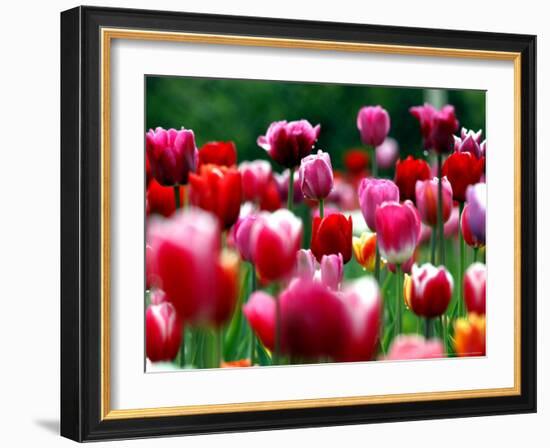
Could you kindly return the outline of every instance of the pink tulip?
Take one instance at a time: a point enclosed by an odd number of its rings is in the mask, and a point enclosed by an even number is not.
[[[251,231],[253,226],[256,221],[257,215],[252,213],[244,217],[239,219],[233,228],[234,232],[233,233],[235,246],[236,246],[243,260],[248,261],[252,261],[251,240]]]
[[[314,276],[316,271],[316,265],[317,263],[315,257],[310,249],[300,249],[296,255],[296,264],[294,272],[294,276],[300,278],[311,280]]]
[[[466,197],[469,208],[469,226],[474,237],[483,244],[485,244],[486,236],[486,183],[479,183],[472,186],[469,186],[466,191]]]
[[[196,146],[193,131],[184,129],[178,130],[173,129],[165,130],[159,127],[154,130],[149,130],[146,134],[146,146],[147,158],[150,164],[151,170],[154,177],[161,185],[168,186],[187,184],[189,172],[196,171],[198,160],[198,150]]]
[[[424,103],[424,105],[411,107],[409,110],[411,114],[419,121],[421,134],[422,134],[424,146],[425,149],[431,149],[431,142],[430,137],[432,129],[433,117],[436,113],[436,109],[432,105],[428,103]]]
[[[313,126],[306,120],[290,121],[292,122],[283,121],[273,122],[269,127],[265,136],[258,137],[257,144],[268,152],[271,158],[283,166],[289,168],[297,167],[300,163],[301,159],[309,154],[318,138],[320,131],[320,125]]]
[[[464,208],[460,219],[460,223],[462,236],[465,242],[470,246],[476,248],[482,247],[484,244],[484,242],[477,239],[476,235],[474,235],[471,229],[471,224],[470,205],[466,204]]]
[[[378,206],[388,201],[399,202],[399,189],[395,183],[387,179],[365,178],[360,182],[358,189],[359,204],[364,218],[370,230],[376,231],[376,226],[375,213]]]
[[[420,214],[422,222],[433,227],[437,224],[438,216],[438,190],[439,178],[434,178],[430,180],[417,181],[415,186],[416,200],[416,205]],[[450,218],[453,205],[453,200],[452,187],[446,177],[442,178],[442,186],[443,211],[442,215],[444,224]]]
[[[274,298],[268,294],[262,291],[255,291],[250,297],[248,301],[243,308],[243,312],[251,327],[264,346],[273,352],[275,346],[276,304]]]
[[[328,202],[333,203],[338,206],[342,210],[353,210],[357,208],[357,198],[355,189],[350,183],[343,179],[338,177],[334,179],[334,185],[332,190],[327,199]],[[327,207],[325,207],[325,215],[327,212]]]
[[[461,131],[461,137],[454,136],[454,152],[469,152],[474,155],[478,158],[482,157],[481,143],[481,139],[482,131],[480,130],[476,132],[462,128]]]
[[[271,165],[268,161],[262,160],[255,160],[250,162],[246,161],[242,162],[239,166],[238,169],[241,174],[243,196],[245,201],[253,201],[261,198],[265,192],[271,179],[272,173]]]
[[[338,253],[339,254],[323,255],[320,265],[321,281],[332,290],[338,290],[342,281],[344,272],[343,271],[343,266],[344,266],[342,254]]]
[[[442,265],[438,268],[429,263],[426,263],[421,266],[413,265],[410,277],[406,280],[404,289],[406,302],[414,313],[420,316],[428,318],[433,318],[439,316],[444,313],[448,306],[452,296],[453,284],[453,279],[449,272]]]
[[[302,235],[302,221],[287,209],[280,209],[272,213],[266,212],[260,213],[251,231],[251,250],[252,258],[259,276],[264,281],[273,281],[280,280],[290,274],[295,265],[296,253],[300,248]]]
[[[357,126],[360,133],[362,142],[366,145],[370,145],[375,147],[381,145],[387,136],[390,128],[390,118],[388,112],[380,106],[365,106],[359,110],[357,118]]]
[[[394,138],[387,137],[381,145],[377,146],[375,151],[376,161],[378,166],[383,169],[389,169],[394,167],[397,160],[399,156],[399,147],[397,142]]]
[[[486,268],[484,264],[479,262],[471,264],[464,274],[463,291],[464,289],[464,299],[468,312],[473,312],[479,314],[485,314],[486,310]]]
[[[388,360],[411,360],[422,359],[441,358],[445,356],[445,351],[442,341],[438,339],[425,340],[422,336],[416,335],[399,335],[394,340],[385,359]]]
[[[350,327],[348,331],[348,339],[345,344],[341,346],[337,358],[338,361],[363,361],[372,359],[377,347],[381,328],[382,304],[380,292],[376,282],[372,277],[363,277],[348,286],[341,295],[342,300],[346,306],[349,316]]]
[[[182,323],[177,314],[175,309],[171,303],[167,302],[163,302],[159,304],[152,304],[147,307],[145,319],[146,331],[146,354],[148,359],[152,362],[165,361],[169,361],[175,358],[179,350],[182,334]]]
[[[445,222],[444,227],[444,234],[445,238],[456,237],[458,233],[459,219],[459,210],[458,206],[454,206],[451,212],[449,219]]]
[[[299,176],[302,193],[306,198],[317,200],[325,199],[330,193],[333,187],[334,180],[332,167],[329,153],[319,150],[316,154],[309,155],[302,159],[299,171]]]
[[[401,264],[407,261],[413,254],[420,236],[421,224],[415,211],[414,206],[395,202],[385,202],[376,209],[375,216],[376,228],[379,247],[381,255],[390,263]]]

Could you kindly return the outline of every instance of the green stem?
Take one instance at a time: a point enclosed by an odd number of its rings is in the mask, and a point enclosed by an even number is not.
[[[216,360],[216,367],[221,367],[221,363],[222,363],[224,358],[223,353],[223,328],[221,327],[215,330],[216,346],[217,357]]]
[[[473,250],[474,254],[473,261],[477,263],[478,257],[479,248],[478,247],[474,247]]]
[[[459,316],[464,316],[464,302],[463,297],[462,284],[464,269],[464,254],[465,250],[464,243],[461,226],[459,226],[459,264],[458,277],[456,280],[458,293],[459,307]],[[464,202],[459,202],[459,216],[462,216],[463,211],[464,207]]]
[[[185,338],[186,334],[185,333],[185,329],[182,329],[182,336],[179,353],[179,364],[181,368],[185,368]]]
[[[442,154],[438,152],[437,156],[438,178],[438,191],[437,224],[438,228],[439,248],[439,258],[438,262],[440,266],[445,264],[444,234],[443,219],[443,203],[442,180]]]
[[[443,334],[443,344],[445,351],[445,353],[448,353],[447,345],[448,333],[447,323],[446,314],[446,310],[441,316],[441,322]]]
[[[376,245],[375,264],[375,277],[378,284],[380,284],[380,254],[379,249],[378,240],[377,238]]]
[[[372,146],[372,152],[371,150],[372,157],[371,155],[372,163],[371,161],[372,171],[372,176],[376,178],[377,176],[378,178],[378,168],[376,158],[376,147],[374,146]]]
[[[398,264],[396,264],[396,271],[395,275],[396,281],[396,305],[395,328],[395,335],[401,334],[402,330],[402,313],[403,303],[402,292],[403,288],[401,282],[401,266]]]
[[[324,217],[324,199],[319,199],[319,215],[321,219]]]
[[[175,202],[176,209],[179,209],[181,206],[180,187],[179,185],[176,185],[172,188],[174,188],[174,192]]]
[[[430,241],[431,243],[431,264],[435,266],[436,261],[436,244],[437,234],[437,230],[434,226],[432,229]]]
[[[276,309],[276,317],[275,340],[275,347],[273,357],[273,364],[278,366],[280,357],[280,350],[281,328],[281,314],[279,297],[275,297]]]
[[[251,336],[250,341],[250,347],[251,365],[254,365],[256,361],[256,337],[254,332],[250,327],[250,332]],[[256,289],[256,275],[254,263],[250,263],[250,293],[249,297]]]
[[[289,170],[288,191],[287,206],[288,210],[292,211],[293,210],[294,188],[294,168],[290,168]]]
[[[432,335],[432,321],[430,318],[426,318],[424,323],[425,323],[424,329],[425,337],[426,339],[430,339]]]

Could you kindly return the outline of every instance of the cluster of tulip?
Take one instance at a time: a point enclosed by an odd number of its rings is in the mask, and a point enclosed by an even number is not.
[[[322,128],[305,120],[273,122],[256,142],[283,171],[275,173],[269,160],[244,161],[237,165],[237,151],[233,142],[210,142],[197,149],[193,131],[156,128],[146,133],[146,303],[146,355],[150,363],[162,361],[185,368],[267,365],[296,363],[410,359],[452,356],[485,355],[485,266],[481,261],[485,254],[485,141],[481,141],[481,132],[460,130],[452,105],[438,110],[428,104],[409,109],[418,120],[428,160],[435,160],[433,168],[426,160],[409,157],[400,160],[397,142],[389,137],[390,116],[381,106],[365,106],[358,112],[357,125],[365,149],[349,150],[345,155],[346,173],[334,171],[329,154],[314,147]],[[378,177],[378,169],[393,170],[393,180]],[[449,270],[446,255],[458,260],[458,266]]]

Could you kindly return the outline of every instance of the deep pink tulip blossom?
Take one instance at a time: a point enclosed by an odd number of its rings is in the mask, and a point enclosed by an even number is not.
[[[330,193],[333,187],[334,181],[330,155],[326,152],[319,150],[316,154],[312,154],[307,156],[302,159],[299,171],[300,184],[303,195],[307,198],[315,200],[321,200],[326,198]]]
[[[419,316],[429,318],[433,318],[439,316],[444,313],[448,306],[452,296],[453,286],[453,278],[444,266],[436,267],[429,263],[426,263],[421,266],[413,265],[410,278],[406,281],[405,294],[405,298],[407,303],[413,312]]]
[[[476,132],[462,128],[460,137],[454,136],[454,152],[469,152],[479,158],[483,156],[481,148],[481,141],[482,131],[480,130]]]
[[[251,231],[251,240],[250,244],[253,263],[261,280],[269,282],[283,279],[294,270],[297,252],[300,248],[302,235],[302,221],[287,209],[280,209],[272,213],[266,212],[260,213]]]
[[[267,189],[272,177],[272,173],[271,164],[265,160],[256,160],[252,161],[245,161],[238,165],[238,169],[241,174],[243,197],[245,201],[252,201],[261,199]]]
[[[179,350],[182,333],[182,323],[173,305],[169,302],[161,302],[161,303],[149,305],[146,311],[145,321],[146,331],[146,355],[149,360],[153,362],[164,361],[169,361],[175,358]]]
[[[323,255],[320,264],[320,273],[321,281],[332,290],[338,290],[343,279],[344,270],[343,272],[344,264],[342,254],[338,253],[338,254]]]
[[[161,185],[170,186],[187,184],[190,172],[196,171],[198,160],[198,150],[196,146],[193,131],[184,129],[178,130],[172,129],[166,130],[160,127],[153,130],[149,130],[146,134],[146,152],[153,176]]]
[[[486,238],[486,183],[479,183],[472,186],[469,186],[466,191],[466,197],[469,208],[469,226],[474,237],[483,244],[485,244]]]
[[[423,223],[432,227],[437,224],[438,214],[438,190],[439,178],[434,178],[430,180],[417,181],[415,187],[416,201],[416,205]],[[451,184],[446,177],[442,177],[442,192],[443,206],[442,215],[444,224],[450,218],[453,206],[453,196]]]
[[[401,204],[397,202],[385,202],[377,208],[375,214],[376,229],[379,247],[381,255],[390,263],[399,264],[405,263],[413,254],[420,236],[421,228],[421,223],[413,205],[411,204]]]
[[[234,243],[238,250],[243,260],[248,261],[252,261],[251,240],[251,234],[252,228],[258,215],[251,213],[239,219],[233,228]]]
[[[357,116],[357,125],[362,141],[365,145],[378,146],[382,144],[386,138],[390,129],[390,117],[388,113],[385,109],[378,105],[379,106],[365,106],[360,109]]]
[[[365,178],[361,180],[358,189],[358,195],[361,211],[366,222],[370,230],[374,232],[376,231],[376,226],[375,213],[378,206],[385,202],[390,201],[399,202],[399,189],[395,183],[390,180],[385,179]]]
[[[251,296],[243,308],[243,312],[251,327],[264,346],[273,352],[275,346],[276,309],[276,303],[274,298],[266,292],[260,291],[256,291]]]
[[[364,361],[371,360],[375,353],[379,340],[379,336],[381,329],[382,305],[381,297],[379,289],[375,280],[371,277],[366,276],[357,280],[345,288],[341,295],[342,300],[346,306],[349,316],[350,327],[348,333],[348,341],[341,348],[337,357],[337,361]]]
[[[388,136],[381,145],[377,146],[375,152],[376,162],[379,167],[383,169],[389,169],[394,167],[397,160],[399,156],[399,146],[396,140]]]
[[[283,166],[289,168],[293,168],[299,165],[301,160],[311,152],[320,132],[320,125],[312,126],[307,120],[290,121],[279,121],[271,123],[267,131],[265,136],[258,137],[257,144],[268,152],[271,158]]]
[[[389,360],[411,360],[422,359],[441,358],[445,356],[445,351],[442,341],[438,339],[425,340],[421,335],[398,335],[391,344],[388,354],[384,359]]]
[[[479,262],[476,262],[469,266],[464,275],[463,283],[464,299],[468,312],[471,312],[479,314],[485,314],[486,310],[486,268],[484,264]]]

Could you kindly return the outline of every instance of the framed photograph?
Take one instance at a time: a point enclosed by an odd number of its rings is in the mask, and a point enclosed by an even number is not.
[[[119,9],[80,7],[61,13],[61,355],[61,435],[79,441],[536,412],[536,121],[535,36]]]

